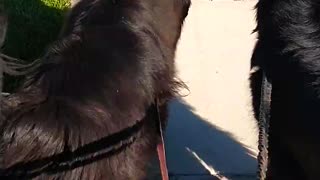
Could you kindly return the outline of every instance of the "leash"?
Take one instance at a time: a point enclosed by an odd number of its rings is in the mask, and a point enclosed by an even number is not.
[[[272,83],[267,77],[264,71],[263,72],[261,88],[261,94],[259,112],[258,126],[259,128],[259,143],[258,147],[259,151],[258,158],[258,166],[257,179],[260,180],[265,180],[266,178],[267,171],[269,161],[268,156],[268,141],[269,131],[270,115],[271,105],[272,87]]]
[[[157,145],[157,151],[160,164],[160,168],[161,172],[162,180],[169,180],[168,170],[166,160],[165,148],[163,134],[162,126],[161,121],[160,113],[159,108],[158,99],[156,99],[156,108],[158,124],[159,129],[160,141]]]

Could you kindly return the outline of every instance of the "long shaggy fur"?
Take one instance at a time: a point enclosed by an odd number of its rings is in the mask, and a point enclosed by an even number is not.
[[[190,4],[190,0],[82,0],[70,11],[59,40],[53,44],[43,56],[41,64],[37,66],[36,71],[16,93],[7,98],[3,104],[3,113],[5,117],[1,122],[1,141],[0,146],[1,168],[17,172],[16,179],[30,178],[51,180],[55,179],[72,180],[136,180],[144,178],[147,164],[156,151],[156,145],[159,140],[157,129],[157,117],[155,100],[159,99],[161,119],[165,125],[167,117],[167,102],[174,97],[181,84],[175,77],[174,56],[183,21],[187,15]],[[85,150],[93,151],[100,146],[95,144],[98,140],[103,140],[114,146],[107,147],[113,149],[112,154],[106,155],[93,162],[81,164],[75,167],[68,165],[69,168],[49,171],[45,167],[75,156]],[[33,176],[29,176],[33,165],[43,170]],[[129,131],[123,135],[116,134],[124,131]],[[105,140],[108,136],[113,138]]]
[[[320,3],[316,0],[259,0],[257,7],[257,24],[258,40],[252,58],[252,67],[258,67],[261,69],[251,76],[251,86],[254,100],[253,103],[255,110],[257,116],[258,112],[262,71],[265,71],[268,77],[272,80],[273,84],[270,127],[269,152],[270,163],[268,170],[268,179],[295,180],[311,180],[320,179],[319,163],[320,157],[320,84]]]

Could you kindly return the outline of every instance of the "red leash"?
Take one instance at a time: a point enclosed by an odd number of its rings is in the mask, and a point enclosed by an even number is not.
[[[163,134],[161,122],[160,112],[159,111],[158,100],[157,98],[156,102],[158,118],[159,127],[160,141],[157,146],[157,151],[160,164],[160,168],[162,177],[162,180],[169,180],[168,170],[167,168],[166,159],[165,148]]]
[[[160,166],[162,178],[162,180],[169,180],[168,171],[166,163],[166,158],[164,145],[163,140],[157,145],[157,147],[158,157],[160,162]]]

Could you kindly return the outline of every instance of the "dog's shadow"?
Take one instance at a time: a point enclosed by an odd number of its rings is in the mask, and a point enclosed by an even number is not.
[[[235,176],[244,176],[248,175],[253,176],[256,170],[257,163],[252,152],[232,137],[229,133],[225,132],[210,124],[194,113],[192,107],[191,107],[181,100],[175,100],[170,105],[170,117],[165,136],[167,157],[169,172],[173,174],[185,176],[200,176],[203,174],[209,174],[208,169],[211,169],[211,173],[215,173],[213,171],[229,178],[236,179]]]

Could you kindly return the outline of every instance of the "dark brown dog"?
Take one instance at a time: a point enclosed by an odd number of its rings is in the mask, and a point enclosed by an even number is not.
[[[175,96],[180,84],[175,78],[174,55],[184,19],[187,15],[191,0],[82,0],[71,11],[63,29],[60,40],[53,44],[42,58],[42,62],[21,89],[6,100],[3,112],[6,118],[1,123],[2,138],[0,146],[3,178],[14,179],[22,179],[27,178],[51,180],[55,179],[72,180],[136,180],[144,178],[147,164],[150,158],[156,151],[156,145],[159,140],[157,129],[157,114],[155,100],[159,99],[160,112],[163,123],[167,120],[167,102]]]

